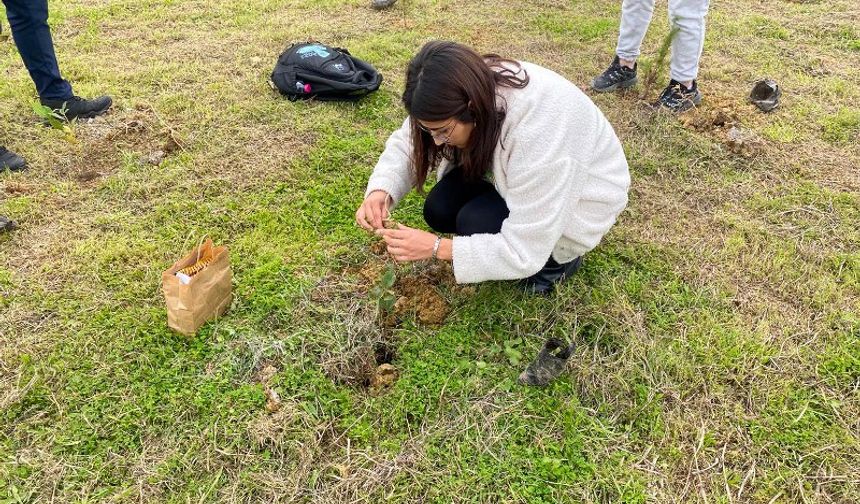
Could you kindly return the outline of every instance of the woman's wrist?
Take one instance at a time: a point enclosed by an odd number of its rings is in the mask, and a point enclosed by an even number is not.
[[[438,249],[436,253],[436,259],[448,261],[452,261],[453,255],[453,239],[441,238]]]
[[[434,259],[438,259],[437,254],[442,240],[442,236],[437,236],[434,242],[434,244],[432,249],[431,258]]]

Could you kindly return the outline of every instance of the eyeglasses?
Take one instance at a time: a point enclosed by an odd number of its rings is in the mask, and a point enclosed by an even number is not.
[[[421,124],[417,123],[419,129],[424,132],[430,135],[433,139],[440,140],[444,143],[448,143],[452,134],[456,128],[456,120],[452,119],[449,123],[444,126],[440,128],[434,128],[436,131],[435,132]],[[444,132],[450,127],[451,123],[455,125],[445,135]]]

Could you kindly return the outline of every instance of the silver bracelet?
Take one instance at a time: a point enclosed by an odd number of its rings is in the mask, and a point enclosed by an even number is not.
[[[439,247],[441,243],[442,237],[438,235],[433,246],[432,259],[437,259],[437,255]]]

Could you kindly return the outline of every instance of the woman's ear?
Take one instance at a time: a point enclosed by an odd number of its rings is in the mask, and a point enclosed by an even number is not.
[[[466,110],[460,115],[459,119],[463,122],[474,122],[476,116],[471,99],[467,104]]]

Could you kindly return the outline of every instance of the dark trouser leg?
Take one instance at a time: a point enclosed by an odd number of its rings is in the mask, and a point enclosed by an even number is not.
[[[494,234],[500,232],[503,223],[510,213],[504,200],[494,188],[477,196],[465,204],[456,216],[456,235],[467,236],[475,234]]]
[[[35,85],[40,98],[46,100],[66,100],[71,99],[73,95],[71,85],[61,77],[55,54],[49,27],[47,23],[48,15],[48,7],[47,0],[2,0],[6,7],[9,22],[16,45]]]
[[[440,233],[453,233],[462,234],[458,228],[459,214],[472,200],[486,193],[494,193],[498,196],[492,184],[484,180],[476,181],[465,181],[461,167],[455,167],[450,171],[431,189],[426,198],[423,211],[425,220],[432,229]],[[494,231],[483,231],[486,232],[498,232],[498,228]],[[499,221],[499,229],[502,222]]]

